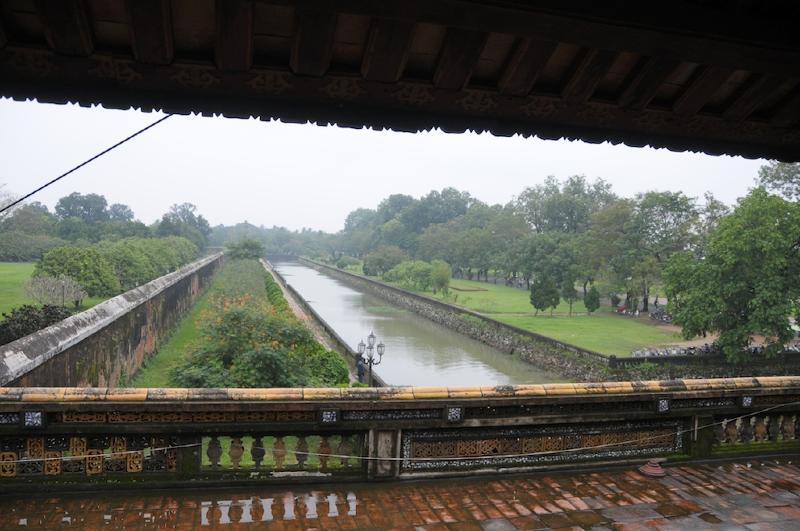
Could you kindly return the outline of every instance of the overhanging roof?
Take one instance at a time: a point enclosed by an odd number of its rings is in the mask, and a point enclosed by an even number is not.
[[[136,107],[182,113],[197,112],[410,131],[439,127],[452,133],[468,130],[611,142],[797,161],[800,151],[800,1],[751,2],[746,0],[604,1],[329,0],[325,1],[169,0],[0,0],[0,95],[60,103],[69,101],[118,108]]]

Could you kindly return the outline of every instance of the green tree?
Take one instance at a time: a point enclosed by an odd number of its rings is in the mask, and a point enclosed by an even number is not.
[[[704,259],[699,259],[686,252],[673,257],[665,271],[664,278],[670,311],[687,338],[711,332],[719,333],[718,342],[729,359],[736,360],[745,356],[744,349],[756,334],[765,337],[768,355],[777,352],[794,336],[789,317],[796,315],[800,296],[800,205],[768,194],[764,188],[757,188],[739,202],[733,213],[720,220],[718,228],[711,234]]]
[[[759,168],[758,185],[782,195],[789,200],[800,201],[800,163],[786,163],[773,161]]]
[[[600,295],[598,289],[592,284],[588,291],[585,295],[584,300],[584,304],[587,310],[590,314],[599,309],[600,305]]]
[[[551,277],[544,275],[539,275],[532,280],[530,292],[530,301],[532,305],[536,310],[535,315],[540,311],[551,309],[551,317],[552,315],[552,310],[556,308],[560,301],[559,289],[557,284]]]
[[[449,286],[452,275],[451,267],[444,260],[433,260],[431,263],[431,284],[434,294],[440,291],[446,295],[449,293]]]
[[[37,264],[34,271],[34,275],[46,274],[52,276],[66,275],[74,279],[85,289],[89,296],[113,296],[120,292],[120,283],[115,274],[113,266],[100,250],[89,247],[60,247],[47,252]]]
[[[575,278],[573,272],[566,272],[563,278],[561,286],[560,295],[569,305],[569,316],[572,317],[573,305],[578,299],[578,293],[575,287]]]
[[[134,220],[134,214],[132,210],[129,206],[120,203],[116,203],[109,206],[108,211],[108,216],[111,221],[116,221],[129,222]]]
[[[255,239],[244,239],[237,242],[228,244],[227,248],[228,254],[232,259],[259,259],[265,256],[265,248],[263,243]]]
[[[403,261],[408,259],[408,255],[401,249],[395,246],[382,246],[364,257],[363,272],[369,276],[381,276]]]
[[[107,220],[109,215],[107,208],[107,201],[102,195],[96,194],[89,194],[83,195],[77,192],[73,193],[60,199],[55,206],[56,215],[61,219],[74,218],[79,218],[89,225]]]

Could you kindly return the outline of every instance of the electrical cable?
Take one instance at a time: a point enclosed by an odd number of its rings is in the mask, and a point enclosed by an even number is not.
[[[174,114],[168,114],[161,118],[132,134],[81,163],[51,180],[27,194],[7,205],[0,208],[0,215],[44,189],[48,187],[67,176],[97,159],[110,152],[148,130],[161,123],[172,116]]]

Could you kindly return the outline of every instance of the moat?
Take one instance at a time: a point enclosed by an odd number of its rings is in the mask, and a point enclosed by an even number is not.
[[[353,348],[372,331],[386,346],[386,353],[381,364],[374,369],[388,384],[421,386],[442,385],[496,385],[530,383],[544,383],[565,381],[557,375],[549,374],[519,359],[441,326],[406,310],[395,307],[380,298],[356,290],[340,281],[304,265],[294,262],[275,262],[274,267],[307,301],[324,320]]]

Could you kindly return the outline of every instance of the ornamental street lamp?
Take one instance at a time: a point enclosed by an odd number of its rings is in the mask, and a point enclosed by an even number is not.
[[[385,351],[385,346],[382,341],[376,345],[376,337],[372,331],[367,338],[367,343],[366,345],[362,339],[358,345],[358,353],[363,361],[363,362],[367,364],[369,369],[368,378],[368,385],[373,387],[373,366],[381,363],[383,355]],[[377,361],[375,358],[375,353],[376,349],[378,356]],[[365,351],[367,355],[364,357]]]

